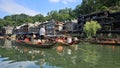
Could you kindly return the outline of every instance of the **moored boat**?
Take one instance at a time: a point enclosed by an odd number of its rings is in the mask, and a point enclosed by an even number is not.
[[[116,44],[119,45],[120,45],[120,39],[116,39]]]
[[[110,45],[117,45],[117,43],[115,39],[106,38],[102,39],[100,38],[98,39],[93,39],[89,41],[90,43],[97,44]]]

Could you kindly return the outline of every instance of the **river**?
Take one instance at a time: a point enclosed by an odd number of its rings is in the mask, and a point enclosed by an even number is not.
[[[15,42],[16,41],[6,40],[0,40],[0,68],[119,68],[120,66],[120,46],[106,45],[99,45],[87,43],[83,43],[81,42],[80,44],[69,46],[63,46],[59,44],[56,44],[54,47],[45,49],[46,48],[37,48],[21,46],[22,45]]]

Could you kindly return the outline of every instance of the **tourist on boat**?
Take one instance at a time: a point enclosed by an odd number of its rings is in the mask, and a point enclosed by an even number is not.
[[[39,38],[36,42],[36,44],[42,44],[42,42]]]
[[[72,38],[71,36],[68,36],[66,41],[68,44],[72,44],[73,43]]]
[[[72,44],[73,42],[72,37],[70,36],[66,36],[68,37],[58,37],[56,38],[56,42],[66,44],[67,43],[68,44]]]
[[[33,39],[36,39],[36,34],[33,33]]]
[[[63,43],[65,43],[65,38],[63,37],[57,37],[56,40],[56,42]]]
[[[36,35],[33,33],[31,41],[32,42],[34,43],[36,40]]]
[[[45,37],[45,35],[46,29],[45,31],[45,26],[44,26],[40,28],[39,33],[41,41],[42,43]]]
[[[78,42],[78,38],[76,37],[75,36],[73,40],[75,44],[76,43]]]
[[[26,37],[27,39],[27,35],[23,35],[22,41],[23,39],[24,41]]]
[[[24,40],[26,43],[30,42],[30,40],[27,36]]]

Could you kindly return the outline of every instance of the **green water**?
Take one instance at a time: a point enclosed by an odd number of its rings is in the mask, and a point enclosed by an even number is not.
[[[120,68],[120,46],[104,45],[98,45],[86,43],[82,43],[82,41],[80,44],[69,46],[62,46],[58,44],[57,43],[54,47],[46,49],[40,48],[36,48],[21,46],[22,45],[14,42],[15,41],[7,40],[0,40],[0,68]]]

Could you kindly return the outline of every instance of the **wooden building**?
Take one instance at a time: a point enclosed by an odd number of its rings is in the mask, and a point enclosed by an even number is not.
[[[62,29],[63,31],[63,24],[65,23],[53,20],[51,21],[46,22],[45,26],[46,28],[46,32],[48,35],[52,35],[59,34]]]
[[[77,22],[66,22],[64,25],[64,31],[66,31],[68,33],[76,33],[78,31],[77,28],[77,24],[78,26]]]
[[[120,26],[119,28],[120,24],[120,12],[116,12],[102,11],[104,12],[100,12],[86,15],[79,15],[78,18],[78,29],[80,29],[79,32],[82,33],[83,32],[83,28],[86,21],[94,20],[98,21],[98,22],[101,26],[102,27],[100,31],[97,32],[100,33],[118,33],[116,34],[120,33]]]
[[[2,32],[6,35],[12,35],[13,33],[13,27],[11,26],[7,26],[3,27],[4,32],[3,30]]]

